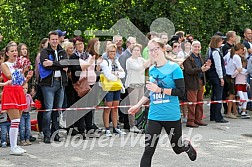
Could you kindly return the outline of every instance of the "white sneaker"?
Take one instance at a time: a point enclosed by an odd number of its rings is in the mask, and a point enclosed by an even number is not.
[[[112,135],[110,131],[111,130],[105,130],[105,133],[106,137],[112,137]]]
[[[182,123],[187,123],[187,117],[183,117],[182,119]]]
[[[116,128],[114,128],[114,133],[116,133],[120,135],[126,135],[126,133],[120,129]]]
[[[250,115],[247,114],[247,112],[242,112],[241,117],[243,119],[250,119]]]
[[[134,126],[130,128],[130,132],[137,133],[141,133],[141,130],[139,129],[135,126]]]
[[[39,132],[38,135],[38,139],[43,139],[44,137],[44,136],[43,132]]]
[[[16,147],[12,149],[11,148],[10,155],[21,155],[25,152],[21,151],[18,147]]]
[[[28,152],[24,149],[18,146],[17,147],[18,149],[24,153]]]
[[[7,143],[5,142],[2,143],[2,148],[6,148],[7,147]]]

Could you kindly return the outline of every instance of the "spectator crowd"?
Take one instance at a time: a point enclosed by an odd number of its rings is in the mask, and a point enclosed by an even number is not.
[[[64,128],[69,135],[79,135],[84,140],[87,134],[93,137],[99,137],[104,132],[108,138],[114,134],[125,135],[127,130],[134,133],[141,133],[144,127],[137,126],[136,116],[128,113],[127,108],[113,107],[122,104],[133,106],[137,104],[145,94],[146,90],[145,85],[153,76],[149,75],[149,69],[158,65],[156,60],[149,54],[158,52],[160,47],[150,49],[138,43],[138,38],[128,36],[124,44],[124,38],[120,35],[115,35],[103,42],[96,38],[92,38],[86,41],[81,36],[65,39],[67,31],[56,30],[48,33],[48,37],[42,39],[39,45],[35,62],[31,62],[29,50],[27,44],[11,41],[0,51],[1,65],[2,107],[0,117],[1,139],[1,147],[6,147],[8,142],[8,135],[11,148],[11,154],[20,155],[27,151],[17,145],[18,132],[20,136],[19,146],[31,145],[34,138],[31,134],[30,112],[35,103],[35,99],[40,101],[43,112],[37,112],[38,131],[38,139],[42,139],[44,143],[58,142],[62,140],[57,130]],[[207,84],[211,86],[211,101],[239,99],[243,102],[210,103],[210,120],[219,123],[226,123],[239,117],[243,119],[249,119],[250,115],[247,111],[251,106],[247,101],[251,96],[252,56],[252,29],[246,28],[243,35],[244,39],[237,35],[235,31],[228,31],[225,35],[220,32],[215,33],[210,40],[206,55],[202,49],[201,42],[191,34],[186,34],[181,30],[171,36],[166,33],[149,32],[146,36],[147,40],[157,39],[161,40],[164,46],[162,50],[167,61],[178,64],[183,72],[185,87],[184,96],[179,98],[180,102],[198,102],[203,101],[205,89]],[[204,121],[204,113],[203,104],[181,105],[180,108],[182,117],[180,121],[188,127],[195,128],[208,125]],[[54,110],[55,109],[90,107],[97,106],[100,102],[100,98],[105,107],[102,115],[104,127],[104,131],[94,123],[95,109],[74,111]],[[76,85],[86,82],[89,90],[83,95],[76,89]],[[59,121],[62,115],[69,126],[61,127]],[[166,79],[156,75],[155,81],[161,82]],[[141,110],[147,112],[148,106]],[[35,67],[33,73],[32,63]],[[136,115],[143,114],[139,111]]]

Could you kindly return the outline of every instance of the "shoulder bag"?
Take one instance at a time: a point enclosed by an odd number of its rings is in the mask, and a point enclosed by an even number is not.
[[[88,72],[86,69],[87,74],[86,77],[84,77],[75,83],[74,82],[73,87],[77,93],[79,97],[82,97],[86,95],[91,89],[90,85],[89,87],[88,76]]]

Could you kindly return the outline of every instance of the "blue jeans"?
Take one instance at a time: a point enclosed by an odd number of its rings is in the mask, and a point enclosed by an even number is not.
[[[1,143],[7,142],[6,141],[7,135],[9,132],[11,123],[9,122],[2,122],[4,123],[0,123],[1,133]]]
[[[212,77],[209,79],[212,86],[212,90],[211,101],[218,101],[222,100],[223,86],[221,86],[220,79],[216,77]],[[220,103],[215,104],[211,103],[210,108],[210,120],[213,121],[219,121],[223,119],[223,117],[221,113],[222,104]]]
[[[29,112],[23,112],[20,120],[19,130],[20,134],[20,139],[21,141],[25,140],[29,140],[30,138],[31,129],[30,116]]]
[[[53,113],[50,109],[62,108],[64,97],[64,88],[58,80],[54,80],[53,82],[53,86],[43,86],[41,87],[43,95],[44,101],[44,106],[48,111],[43,112],[43,130],[44,136],[49,138],[51,135],[52,134],[59,129],[59,115],[58,111],[53,111]],[[51,130],[50,128],[51,120],[52,122]]]

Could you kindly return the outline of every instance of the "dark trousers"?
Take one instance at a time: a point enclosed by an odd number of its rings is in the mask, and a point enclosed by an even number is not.
[[[93,129],[92,122],[93,114],[93,110],[92,110],[90,111],[85,115],[82,117],[76,122],[75,122],[74,126],[78,128],[78,130],[80,133],[84,133],[86,128],[87,132],[91,129]],[[80,110],[79,112],[81,112]]]
[[[130,129],[129,123],[128,114],[123,114],[127,112],[120,111],[126,108],[120,108],[118,109],[119,115],[119,121],[124,123],[124,125],[123,129]],[[127,97],[128,95],[128,91],[129,90],[125,89],[125,93],[121,93],[121,99],[122,99],[121,101],[126,98],[128,98],[128,100],[124,101],[127,103],[125,104],[121,104],[120,102],[120,105],[129,105],[129,98]]]
[[[218,101],[222,100],[223,86],[221,86],[220,79],[216,77],[217,78],[212,77],[211,79],[210,77],[210,82],[212,86],[212,90],[211,101]],[[221,113],[222,104],[221,103],[217,103],[215,104],[211,103],[210,108],[210,120],[213,121],[219,121],[223,119],[223,117]]]
[[[41,88],[41,86],[37,85],[36,88],[36,96],[39,101],[40,101],[42,106],[41,109],[44,109],[44,101],[43,94]],[[38,112],[37,115],[37,120],[38,124],[39,132],[42,132],[43,131],[42,127],[43,129],[43,112]]]
[[[153,154],[154,154],[158,141],[159,140],[162,128],[164,127],[165,130],[169,137],[170,143],[174,152],[177,154],[179,154],[183,152],[189,148],[183,144],[182,139],[182,131],[181,120],[175,121],[158,121],[148,120],[146,133],[145,136],[145,149],[143,155],[141,159],[140,167],[150,167]]]
[[[79,120],[75,122],[73,126],[78,128],[79,133],[84,133],[86,128],[87,132],[91,129],[93,129],[93,111],[95,110],[90,110],[88,113],[83,116],[80,115],[83,115],[82,112],[87,112],[85,111],[79,110],[74,112],[75,118],[81,117],[79,118],[81,119],[77,119]],[[81,96],[80,98],[75,90],[74,93],[74,97],[75,95],[74,99],[75,99],[74,101],[75,103],[81,99]],[[89,104],[89,101],[85,101],[86,104],[84,104],[80,106],[76,106],[77,108],[80,107],[86,107],[91,105],[87,104],[88,102]]]
[[[37,115],[37,119],[39,131],[40,132],[44,131],[43,130],[43,112],[38,112]]]
[[[222,100],[227,100],[228,95],[229,97],[228,88],[228,82],[227,84],[226,79],[224,85],[223,89]],[[228,107],[227,103],[223,103],[224,113],[225,114],[227,114],[228,108]]]

